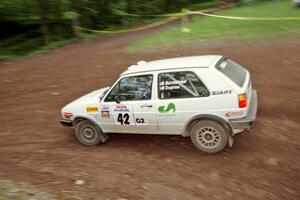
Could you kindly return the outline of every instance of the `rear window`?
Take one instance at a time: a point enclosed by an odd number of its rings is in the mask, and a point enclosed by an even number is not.
[[[217,62],[216,68],[231,80],[238,85],[238,86],[243,87],[246,77],[246,70],[238,64],[233,61],[229,59],[225,58],[226,59],[222,59],[218,64]]]

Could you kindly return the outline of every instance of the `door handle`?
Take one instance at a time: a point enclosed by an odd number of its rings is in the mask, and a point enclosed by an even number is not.
[[[145,104],[140,106],[142,107],[140,108],[146,108],[144,107],[152,108],[154,106],[152,105]]]

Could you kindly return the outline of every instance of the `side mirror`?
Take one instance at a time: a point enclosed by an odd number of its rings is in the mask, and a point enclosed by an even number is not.
[[[116,95],[114,101],[115,99],[115,101],[118,105],[121,101],[120,96],[118,95]]]
[[[99,103],[101,101],[106,94],[108,92],[109,88],[107,90],[102,93],[99,97]]]

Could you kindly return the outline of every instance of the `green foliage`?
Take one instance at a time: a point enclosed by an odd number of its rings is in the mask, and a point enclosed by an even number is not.
[[[185,8],[195,10],[214,7],[220,0],[153,0],[149,1],[141,0],[2,0],[0,3],[0,54],[2,58],[10,57],[23,56],[33,52],[42,50],[70,41],[74,38],[79,36],[85,38],[95,37],[95,33],[91,35],[86,32],[76,30],[73,26],[80,26],[92,29],[119,29],[123,27],[131,27],[160,19],[159,17],[136,16],[129,16],[125,13],[146,14],[157,14],[178,12]],[[195,37],[207,38],[202,29],[197,28],[199,24],[197,19],[194,23],[188,24],[192,30],[190,36],[180,36],[181,33],[175,28],[170,31],[153,37],[159,41],[164,37],[168,37],[170,34],[177,37],[183,37],[182,41],[191,40]],[[219,24],[220,30],[224,31],[230,24],[219,22],[215,22]],[[207,31],[212,28],[209,21],[205,22]],[[249,0],[255,5],[258,0]],[[227,0],[236,2],[239,0]],[[233,25],[238,29],[239,25]],[[210,33],[215,34],[212,30]],[[171,41],[166,43],[172,43]]]
[[[216,18],[197,16],[199,17],[194,17],[192,21],[183,26],[191,30],[190,34],[181,32],[181,26],[172,27],[155,34],[142,39],[134,43],[127,48],[128,51],[132,52],[147,48],[158,46],[167,46],[181,44],[192,43],[203,40],[246,39],[268,38],[277,37],[283,38],[299,36],[300,34],[300,21],[248,21]],[[261,3],[255,3],[217,12],[213,14],[232,16],[255,17],[300,17],[300,10],[292,6],[291,2],[286,0],[273,2],[272,1]]]
[[[5,190],[4,192],[1,188],[0,191],[0,200],[20,200],[21,198],[20,197],[16,197],[8,196],[5,192]]]
[[[68,12],[64,12],[63,15],[63,19],[68,20],[73,20],[78,19],[80,15],[76,12],[72,11],[66,11]]]
[[[3,196],[2,194],[2,197],[0,193],[0,200],[18,200],[22,198],[15,198],[14,196],[14,198],[6,196]]]
[[[149,14],[165,13],[179,11],[184,7],[188,6],[194,2],[193,0],[154,0],[150,1],[140,0],[52,0],[5,0],[0,2],[0,30],[5,30],[0,32],[0,59],[17,57],[26,55],[38,51],[51,48],[57,44],[65,43],[64,41],[71,41],[73,37],[80,36],[84,38],[88,38],[96,36],[83,32],[79,32],[73,28],[73,25],[94,29],[114,29],[122,27],[131,27],[153,20],[157,19],[153,17],[138,17],[125,15],[126,13]],[[208,2],[207,0],[196,2]]]
[[[218,4],[219,0],[212,0],[210,1],[204,2],[192,4],[187,7],[188,9],[193,10],[198,10],[210,8],[214,7]]]

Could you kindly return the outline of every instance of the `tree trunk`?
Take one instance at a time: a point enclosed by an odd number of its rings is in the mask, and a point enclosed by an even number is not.
[[[60,33],[58,34],[62,34],[63,38],[66,34],[66,32],[62,30],[64,30],[66,25],[64,20],[63,17],[62,2],[62,0],[57,0],[58,6],[57,5],[57,10],[55,15],[56,21],[58,24],[59,29]]]
[[[132,10],[132,0],[126,0],[126,3],[125,12],[130,14],[133,13]],[[122,17],[121,20],[122,25],[124,25],[128,26],[130,23],[130,16],[124,16],[126,17]]]
[[[132,0],[127,0],[127,13],[132,13]]]
[[[165,12],[173,12],[174,11],[176,6],[174,0],[165,0],[164,8]]]
[[[38,5],[39,13],[41,28],[43,35],[43,39],[44,45],[50,44],[49,43],[50,40],[49,27],[47,15],[47,4],[45,0],[38,0]]]
[[[80,26],[80,24],[78,18],[76,18],[72,20],[72,33],[74,37],[79,38],[79,30],[74,27],[78,26],[76,27]],[[72,11],[76,13],[78,13],[77,10],[76,0],[70,0],[70,6]]]

